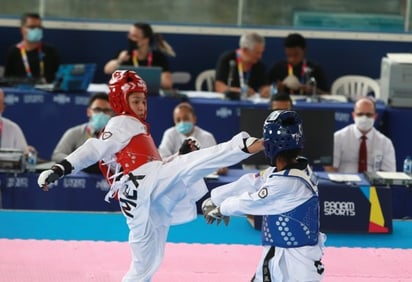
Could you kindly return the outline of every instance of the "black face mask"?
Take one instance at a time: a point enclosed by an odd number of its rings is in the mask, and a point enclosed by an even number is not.
[[[128,48],[130,54],[133,50],[135,50],[139,48],[138,45],[138,43],[137,42],[130,39],[128,39],[129,49]]]

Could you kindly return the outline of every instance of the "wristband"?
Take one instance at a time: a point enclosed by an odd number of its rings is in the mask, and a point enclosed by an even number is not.
[[[65,159],[60,162],[53,165],[51,169],[57,174],[58,174],[60,178],[61,176],[66,175],[71,173],[73,169],[72,165]]]

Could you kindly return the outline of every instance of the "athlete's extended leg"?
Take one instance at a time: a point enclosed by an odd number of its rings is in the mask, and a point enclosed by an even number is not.
[[[257,153],[263,149],[263,144],[261,141],[251,137],[246,132],[242,132],[234,136],[230,141],[229,141],[183,155],[179,156],[169,163],[167,163],[163,166],[162,175],[158,175],[165,180],[169,178],[169,181],[183,181],[187,185],[200,180],[220,167],[231,166],[248,157],[253,153]],[[254,142],[251,144],[246,142],[246,140]]]

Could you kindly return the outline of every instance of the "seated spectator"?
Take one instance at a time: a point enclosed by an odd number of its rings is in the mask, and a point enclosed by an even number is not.
[[[17,149],[22,151],[26,153],[26,154],[30,151],[35,151],[34,147],[28,145],[25,137],[19,125],[7,118],[3,117],[3,113],[6,107],[5,102],[5,98],[4,91],[0,88],[0,147],[3,149]]]
[[[240,94],[242,88],[249,96],[256,94],[254,93],[259,93],[264,97],[269,97],[269,87],[265,85],[265,67],[261,60],[265,47],[265,38],[255,32],[251,32],[241,36],[238,49],[224,52],[219,58],[216,66],[215,91],[223,93],[228,92],[236,92]]]
[[[169,63],[167,59],[166,55],[174,57],[175,53],[171,46],[165,41],[161,35],[153,32],[152,28],[149,24],[137,22],[131,26],[128,35],[128,43],[129,45],[127,50],[123,50],[118,53],[117,57],[107,62],[104,68],[104,73],[111,75],[121,65],[126,65],[138,67],[139,66],[157,66],[162,68],[161,83],[161,87],[164,89],[172,89],[173,85],[172,75],[170,69]]]
[[[38,13],[24,13],[21,18],[20,29],[22,36],[22,41],[10,47],[7,54],[5,62],[5,71],[4,76],[11,78],[25,78],[36,83],[51,83],[53,82],[60,63],[60,61],[57,49],[50,45],[43,42],[42,43],[44,27],[42,25],[42,20]]]
[[[176,154],[184,141],[187,137],[191,136],[197,139],[200,144],[200,148],[204,148],[212,146],[216,144],[216,141],[212,133],[200,128],[196,124],[197,118],[193,108],[188,102],[183,102],[176,106],[173,112],[173,118],[175,126],[167,129],[164,133],[158,149],[160,156],[164,159],[168,158]],[[227,168],[221,168],[216,172],[219,174],[227,174]]]
[[[377,171],[387,171],[392,172],[396,171],[395,150],[391,140],[374,128],[374,123],[378,115],[376,109],[374,101],[371,98],[365,97],[360,99],[356,102],[352,116],[354,120],[354,124],[349,125],[340,130],[336,131],[334,135],[334,144],[333,167],[325,167],[325,170],[330,172],[353,173],[368,171],[370,172]]]
[[[278,93],[272,96],[271,95],[270,104],[270,109],[275,110],[291,110],[293,106],[293,102],[289,94],[283,93]]]
[[[304,37],[297,33],[291,33],[285,39],[284,44],[286,59],[278,62],[273,65],[269,71],[268,76],[268,84],[276,83],[279,92],[285,92],[290,94],[307,95],[313,94],[313,90],[315,89],[317,94],[328,92],[327,82],[322,69],[318,64],[306,58],[306,41]]]
[[[52,157],[52,161],[58,162],[64,159],[72,152],[82,145],[86,140],[93,137],[96,138],[104,127],[105,127],[108,121],[113,115],[113,111],[111,107],[106,93],[95,93],[90,99],[86,113],[89,120],[87,123],[81,124],[68,129],[64,134],[53,151]],[[83,170],[86,172],[93,173],[99,173],[100,171],[97,163]]]

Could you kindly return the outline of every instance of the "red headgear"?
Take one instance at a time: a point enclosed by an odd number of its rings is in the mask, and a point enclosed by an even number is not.
[[[112,75],[109,85],[110,92],[109,93],[109,101],[112,108],[115,113],[120,114],[125,114],[133,116],[140,119],[131,109],[128,104],[128,97],[130,93],[137,92],[143,92],[147,98],[147,87],[145,81],[133,71],[127,70],[116,70]],[[144,119],[146,119],[147,111],[144,116]]]

